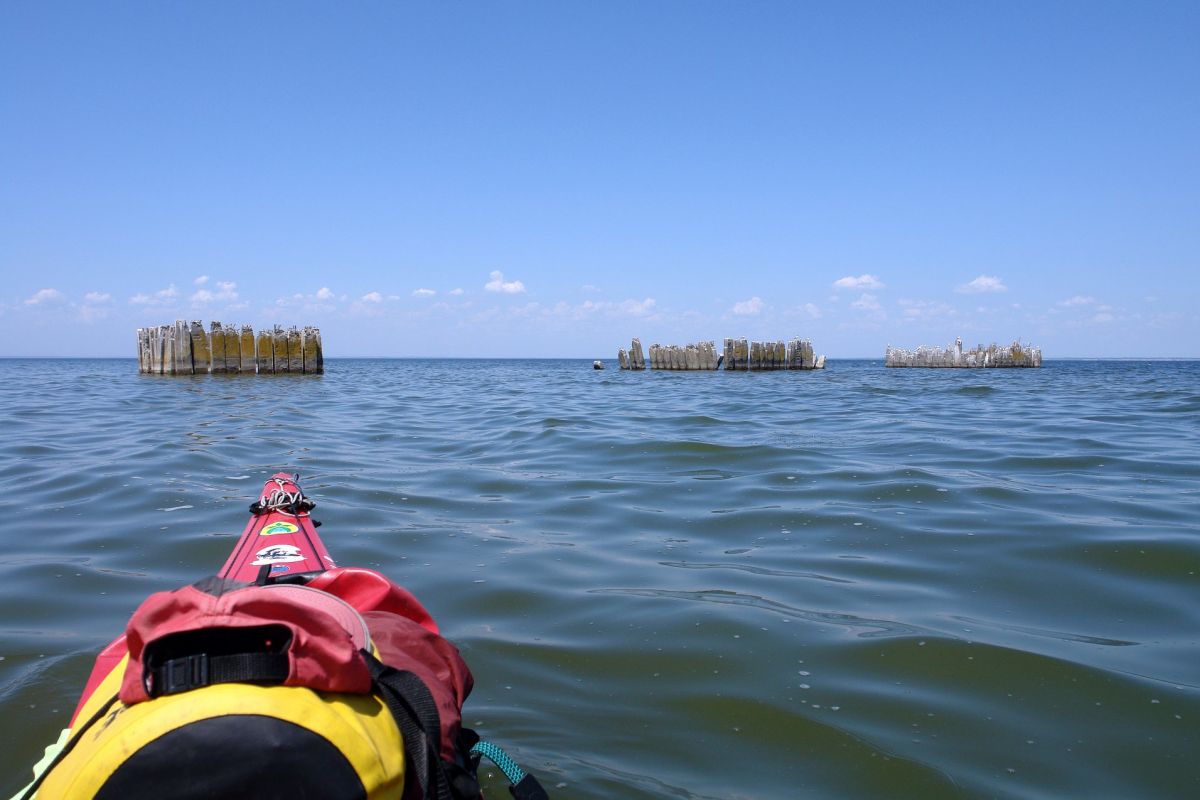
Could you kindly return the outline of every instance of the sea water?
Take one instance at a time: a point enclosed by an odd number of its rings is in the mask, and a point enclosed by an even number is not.
[[[325,376],[145,376],[132,360],[0,360],[0,797],[28,781],[28,768],[67,723],[94,657],[146,595],[215,573],[227,556],[263,481],[276,471],[299,472],[337,562],[376,568],[415,591],[462,650],[477,679],[464,719],[531,769],[557,798],[996,797],[1195,797],[1200,789],[1200,362],[1053,361],[1029,370],[888,370],[878,361],[831,361],[823,372],[725,373],[594,371],[589,360],[329,360]]]

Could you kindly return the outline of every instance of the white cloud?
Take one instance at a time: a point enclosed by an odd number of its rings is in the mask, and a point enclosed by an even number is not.
[[[839,279],[833,283],[834,288],[855,289],[870,289],[877,290],[886,287],[876,276],[869,274],[864,274],[856,277],[852,276],[847,276]]]
[[[851,307],[857,309],[867,311],[878,311],[881,307],[875,295],[864,293],[856,300],[851,303]]]
[[[196,305],[200,305],[214,301],[227,302],[232,302],[238,300],[238,294],[236,291],[236,283],[230,282],[218,281],[216,284],[217,290],[216,292],[206,289],[201,289],[194,293],[190,298],[191,302]]]
[[[436,291],[431,289],[425,288],[418,288],[412,292],[412,295],[416,297],[430,297],[436,295]]]
[[[582,291],[592,293],[599,292],[600,290],[598,287],[592,284],[586,284],[580,287]]]
[[[616,303],[607,301],[599,302],[588,300],[574,306],[561,300],[548,310],[535,303],[528,304],[519,311],[522,316],[528,316],[534,313],[572,319],[583,319],[598,316],[627,316],[641,318],[647,318],[655,313],[656,302],[654,298],[647,297],[641,300],[629,299]]]
[[[88,303],[104,303],[111,300],[111,296],[109,293],[95,292],[88,292],[85,296],[85,301]]]
[[[503,272],[496,270],[490,273],[491,280],[483,287],[488,291],[512,294],[526,292],[525,287],[520,280],[507,282],[503,280]]]
[[[89,324],[107,318],[109,314],[109,308],[101,306],[95,306],[86,304],[78,308],[78,318],[85,323]]]
[[[1077,295],[1070,298],[1058,302],[1057,305],[1064,307],[1074,307],[1094,304],[1096,301],[1094,297],[1088,296]]]
[[[1106,323],[1114,321],[1115,317],[1110,311],[1105,310],[1099,312],[1092,317],[1092,321],[1098,323]]]
[[[456,288],[448,292],[449,295],[454,296],[460,296],[464,294],[464,290],[461,288]]]
[[[165,305],[170,303],[178,297],[179,293],[174,284],[170,284],[167,288],[160,290],[152,295],[148,295],[144,293],[138,293],[130,298],[129,303],[135,305],[143,305],[152,306]]]
[[[921,319],[934,319],[958,316],[958,311],[944,302],[902,299],[898,302],[902,308],[904,318],[912,320]]]
[[[206,284],[210,277],[206,275],[202,275],[194,279],[194,285],[198,286],[202,286]]]
[[[50,288],[40,290],[30,297],[25,300],[24,304],[28,306],[34,306],[47,302],[59,300],[63,298],[62,293],[56,289]]]
[[[323,287],[313,294],[295,293],[291,296],[279,297],[275,302],[276,306],[301,308],[306,311],[328,311],[334,308],[333,303],[338,299],[332,291],[326,287]],[[348,298],[344,296],[341,299],[344,303]]]
[[[1000,278],[993,276],[980,275],[973,280],[956,288],[956,291],[960,293],[977,293],[1000,292],[1006,291],[1007,287],[1003,283]]]
[[[743,316],[759,315],[764,305],[760,297],[754,295],[751,299],[735,303],[732,309],[732,314]]]
[[[621,311],[632,316],[644,316],[650,314],[657,302],[652,298],[646,298],[641,301],[636,301],[631,299],[623,301],[619,306]]]
[[[372,292],[365,294],[361,297],[361,302],[374,303],[381,303],[383,299],[382,295],[376,291],[372,291]]]

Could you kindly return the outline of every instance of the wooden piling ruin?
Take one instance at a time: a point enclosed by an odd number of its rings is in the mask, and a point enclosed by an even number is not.
[[[639,371],[645,369],[645,360],[642,345],[639,338],[633,338],[629,352],[623,349],[618,349],[618,360],[621,370],[630,370]]]
[[[323,353],[320,330],[313,326],[283,328],[277,324],[271,331],[261,331],[256,335],[251,325],[225,325],[213,320],[207,333],[201,321],[187,322],[180,320],[173,324],[137,329],[139,372],[149,374],[191,375],[198,374],[323,374]]]
[[[887,346],[885,353],[885,367],[904,368],[1031,368],[1043,366],[1041,348],[1034,346],[1022,346],[1018,340],[1002,348],[995,344],[985,347],[981,345],[964,352],[961,338],[956,338],[954,345],[946,348],[921,346],[914,350],[909,350]]]
[[[650,346],[648,359],[641,359],[642,347],[639,339],[634,338],[630,351],[618,350],[618,360],[621,370],[641,370],[648,362],[650,369],[678,371],[715,371],[723,368],[728,371],[801,370],[824,369],[825,355],[815,356],[811,341],[796,338],[786,343],[782,340],[765,342],[726,338],[723,344],[723,353],[718,355],[713,341],[702,341],[685,345],[662,345],[655,343]]]

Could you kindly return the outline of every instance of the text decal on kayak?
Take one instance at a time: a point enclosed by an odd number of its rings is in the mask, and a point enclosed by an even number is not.
[[[260,549],[256,554],[257,558],[251,565],[258,566],[283,562],[292,562],[301,561],[306,558],[300,553],[300,548],[292,545],[277,545]]]

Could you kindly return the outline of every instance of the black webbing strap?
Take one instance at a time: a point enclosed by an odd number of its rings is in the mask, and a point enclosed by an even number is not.
[[[393,714],[402,735],[410,775],[415,774],[421,790],[421,797],[439,800],[452,800],[453,796],[440,757],[441,726],[439,713],[432,695],[425,683],[412,672],[399,670],[385,665],[364,649],[362,654],[369,668],[373,681],[379,688],[383,699]]]
[[[152,697],[174,694],[214,684],[235,682],[248,683],[283,683],[289,675],[289,661],[286,653],[242,653],[236,654],[210,656],[206,654],[195,654],[168,660],[157,666],[146,670],[146,691]]]

